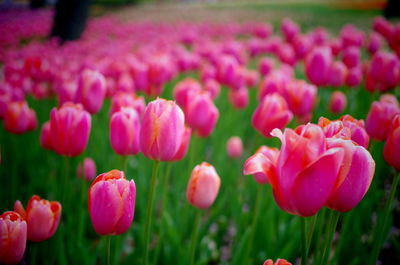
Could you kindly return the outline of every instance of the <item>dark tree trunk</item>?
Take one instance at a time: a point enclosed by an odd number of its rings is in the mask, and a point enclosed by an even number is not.
[[[387,18],[400,17],[400,1],[398,0],[388,0],[387,5],[384,11],[384,16]]]
[[[56,5],[56,9],[52,31],[50,36],[59,37],[62,42],[79,39],[85,27],[87,21],[89,10],[90,0],[59,0]]]
[[[41,8],[45,6],[46,2],[45,0],[30,0],[30,8],[33,9]]]

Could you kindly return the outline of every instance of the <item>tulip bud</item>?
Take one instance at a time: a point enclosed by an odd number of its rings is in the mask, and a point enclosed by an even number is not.
[[[262,59],[261,59],[258,66],[259,71],[261,74],[261,75],[265,76],[267,75],[272,71],[274,64],[273,60],[267,57]]]
[[[127,231],[132,223],[134,216],[136,193],[136,189],[135,182],[132,180],[128,181],[122,171],[113,170],[96,177],[88,192],[88,207],[91,220],[94,230],[101,235],[118,235]]]
[[[69,102],[67,102],[58,109],[54,108],[51,110],[50,117],[50,129],[52,149],[58,154],[68,156],[77,156],[81,154],[86,147],[89,137],[91,126],[91,117],[89,113],[83,109],[82,105]]]
[[[136,155],[139,151],[139,146],[140,124],[139,117],[135,109],[131,108],[123,108],[119,111],[114,113],[111,118],[110,123],[110,140],[111,146],[116,153],[123,156],[128,155]]]
[[[269,138],[272,137],[270,134],[273,129],[276,128],[282,129],[289,123],[293,116],[292,112],[288,108],[288,106],[285,99],[276,93],[266,95],[253,114],[252,119],[252,124],[255,129],[265,137]]]
[[[248,90],[246,87],[242,87],[236,90],[234,89],[230,89],[229,92],[228,97],[231,104],[237,109],[242,109],[247,107],[249,100],[249,95]]]
[[[354,46],[350,46],[343,51],[342,60],[342,62],[350,69],[359,66],[361,62],[360,59],[361,55],[360,54],[360,50],[359,48]]]
[[[173,90],[173,96],[178,105],[185,109],[190,99],[188,95],[189,95],[190,92],[195,91],[193,92],[198,92],[202,90],[201,86],[198,81],[192,78],[187,78],[177,83]]]
[[[0,215],[0,264],[11,265],[18,264],[23,258],[26,246],[27,234],[27,224],[25,220],[16,212],[9,211]]]
[[[339,91],[335,91],[331,96],[329,106],[330,111],[333,113],[341,113],[346,107],[347,103],[347,99],[345,94]]]
[[[384,153],[383,151],[384,158],[387,163],[392,166],[397,170],[400,171],[400,148],[399,150],[400,142],[400,114],[397,114],[392,120],[391,127],[388,134],[384,148]]]
[[[159,98],[149,103],[145,111],[142,121],[142,126],[140,132],[140,149],[146,157],[155,160],[164,161],[168,161],[172,160],[182,144],[182,140],[185,129],[184,125],[185,119],[183,112],[175,102]]]
[[[77,176],[81,178],[83,178],[90,182],[91,181],[93,180],[96,175],[96,165],[93,159],[88,157],[86,157],[83,162],[83,165],[81,164],[78,165],[77,170]]]
[[[93,114],[98,112],[101,108],[103,104],[104,98],[106,94],[106,82],[104,76],[100,72],[87,69],[80,74],[78,81],[78,87],[76,95],[76,101],[82,104],[87,111]]]
[[[305,71],[308,79],[314,84],[318,86],[322,86],[326,85],[329,80],[329,76],[330,68],[332,64],[332,55],[331,50],[327,47],[317,47],[312,50],[308,55],[305,60]]]
[[[204,82],[204,90],[208,92],[213,100],[217,98],[220,92],[220,85],[216,80],[212,79],[209,79]]]
[[[389,102],[385,101],[385,97],[379,101],[374,101],[371,106],[370,110],[366,119],[366,129],[370,137],[377,140],[381,141],[385,140],[388,134],[390,126],[392,120],[395,115],[400,113],[400,109],[397,102]]]
[[[342,86],[345,82],[347,76],[347,72],[348,72],[347,68],[342,62],[338,61],[332,64],[330,70],[330,79],[329,83],[331,86],[338,87]]]
[[[15,134],[19,134],[23,133],[27,131],[32,131],[36,128],[37,124],[37,120],[35,111],[29,108],[26,101],[16,101],[12,102],[8,102],[6,110],[4,117],[4,126],[6,130],[10,132]]]
[[[237,158],[241,156],[243,151],[243,146],[241,138],[237,136],[232,136],[228,141],[226,147],[228,156],[232,158]]]
[[[186,194],[189,202],[191,204],[195,207],[202,209],[208,208],[212,205],[216,198],[220,187],[220,178],[215,170],[213,166],[205,162],[195,167],[192,172],[189,181]]]
[[[33,195],[29,201],[26,210],[26,212],[21,202],[17,200],[14,205],[14,211],[19,213],[27,222],[27,239],[33,242],[41,242],[50,238],[54,235],[58,227],[61,215],[62,208],[60,203],[56,201],[51,202],[47,200],[41,199],[38,195]]]
[[[187,124],[201,137],[208,137],[213,131],[219,116],[219,112],[217,108],[207,92],[202,91],[197,93],[195,92],[189,94],[190,99],[189,103],[185,111],[185,116],[187,120]]]

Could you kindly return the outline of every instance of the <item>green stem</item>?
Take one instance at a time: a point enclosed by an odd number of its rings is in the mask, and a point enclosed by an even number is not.
[[[193,265],[196,251],[196,247],[198,239],[199,228],[200,224],[202,210],[196,209],[196,213],[195,220],[193,228],[191,240],[190,244],[189,257],[189,265]]]
[[[154,196],[155,192],[156,180],[158,172],[159,165],[159,161],[155,160],[153,166],[152,174],[151,178],[150,189],[148,196],[148,201],[147,199],[148,204],[147,209],[145,221],[144,242],[144,264],[147,265],[149,264],[149,254],[150,236],[150,232],[152,220],[152,215],[154,204]]]
[[[386,201],[383,212],[381,216],[378,221],[377,226],[375,230],[374,241],[374,245],[372,255],[371,264],[375,264],[379,257],[380,249],[383,243],[383,242],[385,235],[384,231],[388,221],[396,191],[398,183],[400,176],[400,172],[398,172],[394,177],[391,187],[388,200]]]
[[[301,221],[301,229],[302,247],[302,254],[301,265],[307,265],[308,251],[307,235],[306,218],[307,217],[300,217]]]
[[[243,260],[246,262],[250,253],[251,249],[252,250],[254,238],[256,230],[257,223],[260,211],[260,207],[263,189],[263,185],[257,184],[257,190],[256,199],[254,207],[254,212],[253,217],[250,228],[251,228],[250,236],[249,241],[249,248],[248,246],[246,253],[245,251],[245,256]]]
[[[315,237],[316,239],[315,246],[316,246],[314,255],[313,260],[313,264],[319,264],[320,262],[321,257],[322,253],[322,248],[318,247],[320,245],[322,234],[323,227],[325,222],[327,209],[321,209],[322,213],[319,215],[317,225],[317,233]]]
[[[338,221],[340,216],[340,212],[336,211],[331,211],[329,223],[328,228],[327,238],[325,242],[325,247],[322,256],[322,263],[320,263],[320,265],[324,265],[328,264],[332,242]]]
[[[80,211],[79,225],[78,236],[79,240],[82,240],[83,242],[84,236],[84,227],[85,211]],[[87,190],[86,183],[86,179],[81,179],[82,183],[81,188],[81,196],[80,201],[81,207],[84,207],[85,201],[85,196],[87,196]]]
[[[124,173],[127,178],[127,172],[128,160],[128,156],[121,156],[121,169]]]
[[[64,171],[63,188],[60,190],[64,191],[62,193],[62,201],[66,207],[67,204],[68,206],[67,198],[67,194],[72,191],[70,191],[68,185],[69,172],[70,164],[70,158],[66,156],[63,156],[64,164]]]
[[[307,237],[307,247],[308,253],[309,251],[313,237],[314,232],[315,228],[316,221],[318,216],[318,211],[317,214],[316,214],[312,217],[311,218],[311,222]]]
[[[111,236],[109,235],[107,236],[105,236],[106,246],[105,250],[106,258],[106,264],[108,265],[112,264],[110,262],[111,258],[110,260],[110,256],[111,250],[110,252],[111,246]]]

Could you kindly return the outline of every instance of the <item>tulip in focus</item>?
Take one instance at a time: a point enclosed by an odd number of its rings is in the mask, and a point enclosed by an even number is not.
[[[101,235],[118,235],[127,231],[132,223],[134,216],[136,193],[136,189],[135,182],[132,180],[128,181],[122,171],[113,170],[96,177],[88,192],[88,206],[90,217],[94,230]]]
[[[232,158],[237,158],[241,156],[243,151],[243,144],[241,138],[237,136],[232,136],[232,137],[228,139],[227,145],[226,147],[228,156]]]
[[[169,161],[173,160],[175,155],[181,146],[185,129],[184,122],[185,124],[185,118],[183,113],[179,106],[174,102],[159,98],[148,104],[143,117],[139,140],[141,152],[147,157],[154,160],[165,161]]]
[[[192,172],[189,181],[187,188],[186,195],[189,202],[193,206],[201,209],[205,209],[210,207],[213,203],[217,197],[220,186],[220,178],[215,170],[213,166],[205,162],[195,167]]]
[[[91,181],[95,178],[96,174],[96,165],[93,159],[89,157],[86,157],[83,162],[83,164],[79,164],[77,168],[77,176],[81,178],[83,178],[90,182]]]
[[[335,91],[331,96],[329,106],[330,111],[333,113],[341,113],[345,109],[347,104],[347,100],[346,96],[343,92],[339,91]]]
[[[42,199],[38,195],[33,195],[28,202],[26,210],[24,208],[21,202],[17,200],[14,205],[14,211],[19,213],[23,219],[27,221],[27,240],[34,242],[41,242],[50,238],[54,235],[58,227],[61,216],[62,207],[60,203],[56,201],[50,201]]]
[[[88,69],[85,69],[80,75],[78,81],[78,88],[76,94],[76,101],[82,104],[87,111],[93,114],[98,112],[101,108],[103,104],[104,98],[106,94],[106,82],[104,76],[100,72]]]
[[[32,131],[36,128],[37,124],[37,120],[35,111],[29,108],[26,101],[16,101],[12,102],[8,102],[6,110],[4,117],[4,127],[7,131],[15,134],[19,134],[23,133],[27,131]]]
[[[86,147],[89,137],[91,126],[91,117],[89,113],[83,109],[82,105],[69,102],[62,104],[60,109],[52,108],[50,115],[50,134],[52,149],[60,155],[71,156],[77,156],[81,154]]]
[[[134,108],[123,108],[119,111],[113,113],[110,122],[110,141],[112,149],[119,155],[125,156],[128,155],[136,155],[139,151],[140,120],[139,116]]]
[[[279,129],[275,129],[272,134],[280,139],[282,144],[276,167],[276,175],[271,174],[270,179],[275,199],[280,208],[292,214],[303,216],[311,216],[317,213],[327,202],[330,196],[337,184],[337,179],[339,171],[343,162],[344,152],[341,148],[327,148],[325,135],[319,126],[312,124],[298,126],[295,130],[287,129],[282,133]]]
[[[25,220],[16,212],[9,211],[0,215],[0,263],[7,265],[12,265],[20,263],[24,255],[26,246],[27,236],[27,224]]]
[[[276,128],[282,129],[289,123],[293,116],[292,112],[289,109],[285,99],[276,93],[266,95],[254,112],[252,118],[252,124],[255,129],[265,137],[269,138],[272,137],[270,134],[273,129]]]
[[[366,119],[366,129],[370,137],[376,140],[383,141],[385,140],[388,134],[392,120],[395,115],[400,113],[400,109],[397,100],[393,102],[386,101],[385,98],[380,97],[382,98],[378,101],[374,101],[372,104]]]
[[[386,141],[383,152],[384,158],[387,163],[393,167],[398,171],[400,171],[400,148],[399,150],[400,144],[400,114],[397,114],[392,120],[391,128],[390,128]]]

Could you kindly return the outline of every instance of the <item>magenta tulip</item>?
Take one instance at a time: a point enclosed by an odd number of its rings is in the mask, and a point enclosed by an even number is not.
[[[386,162],[397,170],[400,171],[400,148],[399,150],[400,142],[400,114],[397,114],[392,120],[391,126],[385,143],[383,155]]]
[[[237,136],[233,136],[228,139],[226,147],[228,156],[232,158],[238,158],[242,155],[243,149],[243,144],[241,138]]]
[[[119,111],[113,113],[110,122],[110,140],[111,146],[116,153],[123,156],[130,155],[136,155],[140,150],[139,146],[140,124],[140,118],[135,109],[131,108],[123,108]]]
[[[100,72],[92,70],[86,69],[80,75],[78,81],[78,87],[76,95],[76,101],[82,104],[87,111],[93,114],[98,112],[101,108],[106,94],[106,82],[104,76]]]
[[[346,96],[343,92],[339,91],[335,91],[331,96],[329,106],[330,111],[333,113],[341,113],[345,109],[347,104],[347,100]]]
[[[24,255],[26,246],[27,236],[27,224],[25,220],[16,212],[9,211],[0,215],[0,263],[7,265],[14,265],[20,263]]]

